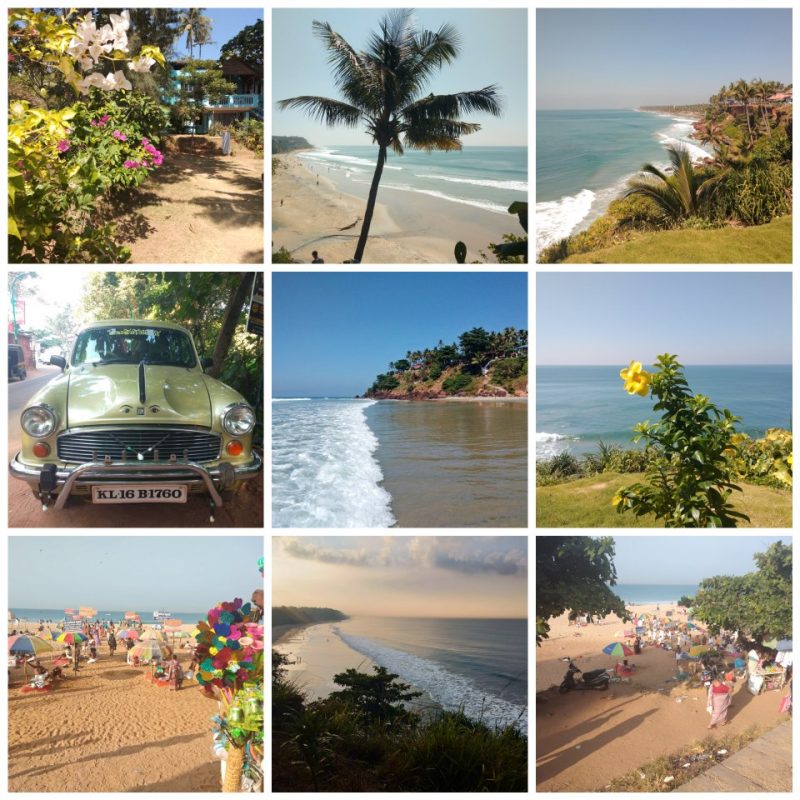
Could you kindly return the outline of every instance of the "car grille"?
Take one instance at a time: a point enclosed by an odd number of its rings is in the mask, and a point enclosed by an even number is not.
[[[58,456],[62,461],[84,463],[103,459],[107,456],[116,461],[125,459],[129,460],[151,462],[155,460],[155,450],[160,461],[166,461],[173,454],[182,461],[188,450],[188,461],[205,462],[218,459],[220,455],[220,436],[201,429],[160,428],[155,426],[145,428],[116,428],[69,432],[58,437]]]

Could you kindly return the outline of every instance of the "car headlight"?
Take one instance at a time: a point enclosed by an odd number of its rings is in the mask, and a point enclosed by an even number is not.
[[[29,435],[35,438],[43,438],[48,436],[56,429],[57,423],[57,417],[53,409],[46,405],[38,405],[27,408],[21,415],[21,425],[24,431]]]
[[[254,411],[249,405],[242,403],[240,404],[235,404],[226,408],[222,415],[222,425],[226,432],[234,436],[242,436],[248,434],[253,430],[256,420]]]

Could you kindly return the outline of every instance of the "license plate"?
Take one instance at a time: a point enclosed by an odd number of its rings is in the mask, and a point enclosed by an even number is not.
[[[117,485],[105,484],[92,486],[92,502],[96,504],[141,503],[186,503],[188,496],[188,485],[172,484],[151,484]]]

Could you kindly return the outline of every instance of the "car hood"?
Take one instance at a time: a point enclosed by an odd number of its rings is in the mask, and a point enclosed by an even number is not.
[[[99,366],[85,365],[70,370],[68,380],[67,418],[69,427],[122,422],[129,424],[144,423],[195,425],[212,428],[211,400],[201,372],[172,366],[144,365],[145,401],[140,403],[139,366],[128,364],[107,364]]]

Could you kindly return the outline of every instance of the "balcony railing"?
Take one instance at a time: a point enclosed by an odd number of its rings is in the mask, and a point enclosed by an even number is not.
[[[210,108],[260,108],[263,102],[263,96],[260,94],[234,94],[223,97],[217,101],[207,101],[203,104]]]

